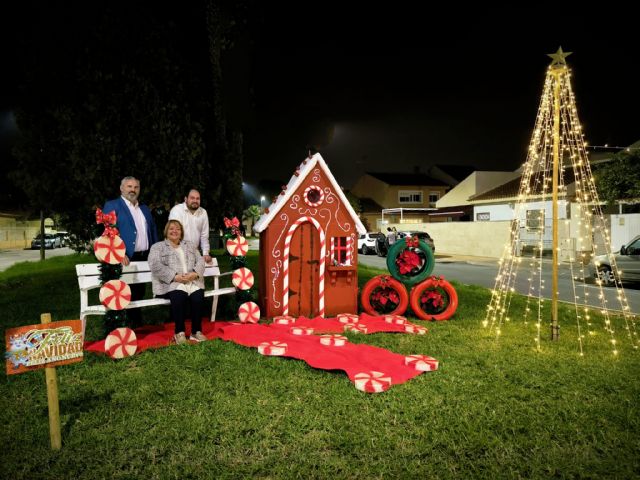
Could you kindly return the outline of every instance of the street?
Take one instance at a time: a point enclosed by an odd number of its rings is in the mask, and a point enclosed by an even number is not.
[[[437,255],[433,274],[468,285],[478,285],[493,289],[498,269],[497,261],[484,258],[478,261],[468,257],[459,258],[455,256]],[[600,289],[596,284],[583,282],[581,278],[575,281],[576,293],[574,294],[571,279],[571,272],[568,265],[560,265],[558,279],[559,287],[559,297],[561,301],[572,302],[576,295],[584,297],[587,292],[588,304],[600,308],[601,304],[599,299]],[[625,285],[625,291],[631,312],[640,315],[640,291],[637,285]],[[522,266],[516,278],[515,291],[526,296],[529,292],[529,270]],[[379,257],[375,255],[364,255],[358,254],[359,263],[387,270],[386,257]],[[611,287],[602,287],[608,307],[614,310],[620,310],[619,302],[616,298],[616,289]],[[543,278],[547,293],[551,291],[551,266],[549,261],[543,265]],[[579,276],[577,269],[574,276]],[[544,298],[551,298],[548,294]]]
[[[4,249],[0,251],[0,271],[4,271],[15,263],[26,261],[39,261],[40,257],[40,250],[18,249]],[[71,248],[65,247],[64,248],[48,249],[45,252],[45,258],[50,258],[63,255],[68,255],[75,252]]]

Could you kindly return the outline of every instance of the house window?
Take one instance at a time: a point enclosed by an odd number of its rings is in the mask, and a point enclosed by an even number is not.
[[[351,237],[333,237],[332,242],[332,264],[335,266],[352,266],[352,254]]]
[[[430,207],[434,207],[436,206],[436,202],[439,200],[440,196],[440,192],[433,192],[433,191],[429,193],[429,205]]]
[[[423,200],[422,191],[416,190],[418,191],[406,190],[400,190],[398,194],[398,202],[401,204],[422,204]]]
[[[529,230],[540,230],[544,229],[544,210],[526,210],[526,228]]]
[[[490,212],[477,212],[476,215],[476,221],[490,221]]]

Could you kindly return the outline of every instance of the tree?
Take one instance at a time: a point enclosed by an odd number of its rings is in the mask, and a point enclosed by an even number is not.
[[[612,204],[618,200],[633,199],[640,199],[640,150],[635,149],[628,151],[623,151],[615,155],[611,161],[602,164],[598,166],[594,173],[596,187],[598,191],[600,199]]]
[[[261,215],[261,210],[259,205],[250,205],[243,213],[243,220],[251,220],[251,225],[248,236],[251,236],[252,231],[256,221]]]

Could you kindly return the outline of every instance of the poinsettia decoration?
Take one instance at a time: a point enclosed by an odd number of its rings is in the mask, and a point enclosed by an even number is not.
[[[430,304],[432,308],[437,310],[441,309],[444,305],[444,299],[442,294],[437,290],[427,290],[421,295],[420,302],[424,305]]]
[[[418,269],[421,265],[422,262],[419,255],[416,252],[409,248],[407,248],[397,256],[396,260],[396,264],[401,275],[406,275],[411,273],[414,269]]]
[[[400,302],[400,295],[393,287],[387,286],[388,282],[383,278],[381,287],[374,290],[370,296],[370,301],[371,305],[376,312],[383,313],[387,313],[396,309]]]

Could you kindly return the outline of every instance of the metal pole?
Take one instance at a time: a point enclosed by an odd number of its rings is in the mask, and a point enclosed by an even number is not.
[[[552,292],[552,313],[551,340],[559,340],[558,309],[558,214],[558,191],[559,169],[560,126],[560,78],[566,68],[560,67],[551,69],[554,77],[554,114],[553,137],[553,162],[552,185]]]

